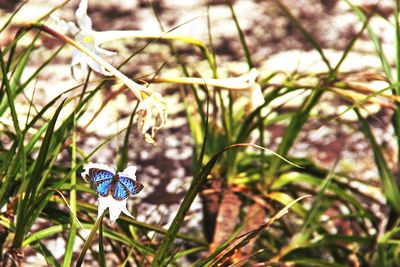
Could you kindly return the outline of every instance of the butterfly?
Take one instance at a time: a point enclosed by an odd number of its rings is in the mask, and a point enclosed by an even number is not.
[[[143,185],[135,179],[136,167],[132,166],[128,167],[122,172],[116,173],[116,170],[104,164],[94,163],[90,163],[84,167],[84,171],[82,173],[82,177],[88,182],[90,182],[93,188],[100,196],[105,197],[111,195],[114,199],[119,200],[123,200],[127,198],[131,195],[137,194],[143,189]]]

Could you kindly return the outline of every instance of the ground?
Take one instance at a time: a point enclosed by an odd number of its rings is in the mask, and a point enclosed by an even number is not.
[[[186,120],[181,97],[178,86],[164,85],[156,87],[168,100],[168,125],[158,133],[156,146],[145,143],[135,128],[130,135],[130,164],[138,166],[137,177],[146,186],[141,194],[130,202],[131,208],[137,211],[137,220],[166,226],[171,221],[191,181],[192,140]],[[321,72],[326,70],[319,56],[305,40],[297,29],[272,1],[256,1],[238,0],[232,2],[249,47],[252,60],[263,78],[275,71],[294,72]],[[345,105],[343,101],[332,95],[327,95],[314,112],[315,117],[306,124],[291,153],[298,156],[312,157],[320,164],[326,167],[332,166],[338,156],[342,157],[339,167],[368,179],[376,180],[377,174],[367,140],[360,134],[353,134],[353,119],[350,113],[338,120],[327,120]],[[230,11],[223,1],[183,1],[159,0],[152,3],[165,29],[174,29],[175,33],[186,34],[208,42],[207,13],[210,17],[214,48],[221,77],[245,74],[248,69],[237,31]],[[333,62],[338,61],[343,50],[363,25],[344,1],[288,0],[285,2],[293,14],[301,20]],[[112,30],[158,30],[160,27],[147,1],[98,1],[90,0],[88,13],[93,21],[93,28],[100,31]],[[133,96],[127,91],[111,100],[97,118],[88,127],[82,122],[78,143],[87,154],[103,140],[125,127],[133,108]],[[38,105],[44,104],[63,90],[78,83],[70,76],[70,49],[65,49],[31,86],[37,90],[35,101]],[[158,42],[149,46],[121,70],[130,77],[140,77],[154,73],[166,62],[160,76],[182,75],[166,45]],[[365,34],[357,43],[342,68],[341,72],[380,72],[380,62],[374,54],[374,47]],[[391,110],[377,105],[371,105],[369,110],[379,142],[387,147],[388,158],[395,153],[392,143],[393,133],[390,123]],[[30,0],[15,17],[15,25],[24,23],[42,15],[62,1]],[[186,44],[177,43],[177,50],[185,61],[192,72],[200,72],[205,78],[211,75],[198,50]],[[114,165],[123,136],[118,136],[93,156],[92,161]],[[146,44],[146,40],[129,40],[119,44],[108,44],[108,48],[119,51],[119,55],[108,60],[116,65],[130,52],[137,50]],[[380,29],[380,37],[384,43],[384,51],[392,59],[394,38],[391,27],[381,19],[375,18],[374,26]],[[58,43],[43,37],[43,47],[38,47],[30,61],[30,67],[24,75],[31,73]],[[185,231],[197,231],[201,220],[201,202],[195,200]],[[79,1],[71,1],[54,13],[57,17],[72,21]],[[111,93],[107,90],[115,89],[110,86],[92,102],[91,110],[82,121],[87,123]],[[269,128],[267,148],[274,149],[286,125],[274,125]],[[20,3],[0,0],[0,24]],[[384,18],[391,14],[390,1],[381,1],[379,12]],[[5,44],[13,39],[13,33],[1,36],[0,44]],[[373,1],[351,1],[370,9],[373,5]],[[293,101],[293,109],[298,108],[298,98]],[[69,162],[62,154],[59,160]],[[357,163],[348,166],[350,160]],[[59,243],[61,249],[66,245]]]

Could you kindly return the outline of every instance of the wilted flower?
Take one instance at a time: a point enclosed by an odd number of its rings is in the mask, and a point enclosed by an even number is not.
[[[87,14],[88,0],[81,0],[78,8],[75,12],[79,28],[73,22],[66,22],[56,18],[53,18],[63,30],[68,32],[72,35],[74,35],[75,41],[64,37],[48,28],[44,27],[50,33],[74,46],[73,55],[71,65],[74,66],[80,63],[83,73],[87,72],[87,66],[99,73],[105,75],[113,75],[123,81],[133,92],[140,102],[137,112],[138,116],[138,127],[140,132],[144,135],[144,139],[149,143],[155,144],[155,134],[166,122],[167,117],[166,110],[166,103],[160,94],[155,92],[153,93],[146,87],[134,82],[104,60],[101,56],[109,56],[116,53],[101,48],[100,45],[105,42],[115,39],[119,39],[125,37],[151,37],[155,38],[155,36],[167,38],[173,38],[170,36],[164,36],[165,33],[148,33],[144,31],[106,31],[100,32],[92,30],[92,22],[90,18]]]
[[[166,103],[160,93],[154,91],[153,93],[141,102],[140,102],[137,110],[138,118],[138,127],[139,131],[143,134],[145,141],[149,143],[155,144],[154,138],[156,133],[159,129],[165,125],[167,118]]]

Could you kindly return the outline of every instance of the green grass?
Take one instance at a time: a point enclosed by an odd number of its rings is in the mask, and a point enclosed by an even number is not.
[[[336,64],[331,62],[324,49],[291,8],[278,0],[273,3],[310,47],[318,53],[327,70],[316,75],[312,73],[261,72],[254,83],[261,87],[265,103],[250,110],[249,91],[239,90],[207,83],[212,78],[224,81],[220,70],[227,67],[214,46],[219,37],[213,35],[213,20],[209,13],[207,19],[208,41],[203,41],[188,35],[178,35],[173,32],[183,24],[165,31],[162,17],[152,8],[162,31],[150,34],[126,37],[130,42],[133,37],[143,39],[129,55],[121,55],[121,63],[115,67],[83,48],[83,52],[113,73],[112,77],[101,77],[88,73],[86,79],[69,88],[62,88],[61,93],[45,104],[36,100],[37,90],[29,90],[68,48],[82,49],[80,44],[49,27],[46,18],[55,10],[64,8],[65,1],[37,21],[27,25],[14,25],[13,18],[25,6],[24,1],[0,29],[0,35],[8,34],[11,27],[20,27],[11,43],[0,48],[0,141],[0,255],[5,266],[22,266],[25,262],[24,252],[29,248],[42,256],[49,266],[80,266],[84,263],[108,267],[110,258],[117,259],[119,266],[186,266],[187,262],[195,266],[241,266],[254,263],[267,263],[273,266],[287,265],[304,266],[348,266],[356,261],[360,266],[399,266],[400,196],[396,170],[390,166],[398,166],[400,157],[396,154],[395,161],[390,163],[369,116],[364,116],[365,104],[372,100],[381,101],[389,99],[383,95],[389,92],[396,98],[400,95],[400,33],[398,21],[398,3],[394,0],[394,21],[386,21],[393,28],[396,56],[392,65],[372,24],[378,14],[355,5],[350,1],[344,0],[362,25],[349,41]],[[157,79],[168,68],[176,68],[181,75],[168,79],[170,88],[180,88],[179,94],[193,141],[192,172],[191,185],[181,200],[176,214],[168,227],[122,216],[111,226],[107,224],[108,218],[104,214],[97,219],[96,194],[80,176],[81,168],[110,143],[121,140],[113,163],[121,170],[132,164],[130,155],[137,144],[132,135],[137,129],[138,108],[148,89],[157,88]],[[305,158],[292,156],[292,150],[306,132],[305,126],[317,121],[347,129],[351,135],[362,133],[369,144],[371,159],[378,173],[375,181],[365,180],[363,176],[339,168],[343,155],[338,153],[334,166],[329,168],[318,165],[317,155]],[[83,143],[88,114],[96,98],[107,91],[111,99],[120,96],[124,89],[112,89],[121,81],[137,96],[127,109],[127,124],[110,136],[98,138],[98,144],[89,152]],[[369,38],[381,63],[381,70],[376,70],[389,83],[383,89],[357,98],[351,96],[358,91],[349,85],[347,78],[352,78],[353,73],[342,72],[342,66],[361,38]],[[135,67],[134,57],[144,55],[151,46],[158,48],[167,46],[169,53],[163,53],[162,64],[145,87],[120,70]],[[213,204],[215,221],[210,225],[199,225],[195,232],[188,232],[185,226],[189,212],[196,197],[211,206],[206,198],[211,195],[218,200]],[[241,12],[228,0],[225,6],[229,12],[244,56],[242,60],[250,69],[257,67],[240,22]],[[312,111],[322,107],[325,95],[342,99],[348,108],[331,118],[320,118]],[[212,77],[202,77],[182,50],[183,46],[194,51]],[[202,228],[213,227],[218,230],[224,223],[232,228],[221,243],[210,242],[219,232],[207,237]],[[394,102],[392,123],[396,148],[400,147],[400,111],[398,102]],[[65,240],[65,246],[62,259],[57,259],[46,244],[57,237]],[[270,147],[268,136],[269,126],[285,125],[285,131],[274,147]],[[268,216],[263,221],[246,220],[249,206],[258,204]],[[296,110],[286,109],[290,100],[278,105],[274,103],[294,92],[304,97]],[[231,206],[222,201],[221,193],[229,191],[236,195],[239,202]],[[62,41],[51,50],[41,46],[44,36]],[[218,212],[229,209],[239,217],[216,221]],[[180,84],[178,78],[200,77],[204,83]],[[358,118],[353,124],[340,120],[346,112],[354,112]],[[47,50],[40,62],[31,62],[41,50]],[[346,90],[351,94],[339,94],[338,88]],[[280,84],[273,81],[278,77],[285,77]],[[22,103],[28,109],[26,113],[20,111]],[[158,149],[148,144],[145,149]],[[244,253],[251,243],[250,253]],[[375,205],[379,207],[381,214],[377,213]],[[127,42],[119,39],[112,42]],[[381,199],[388,203],[386,208]]]

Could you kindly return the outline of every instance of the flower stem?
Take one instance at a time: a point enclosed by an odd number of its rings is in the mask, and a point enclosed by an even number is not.
[[[207,78],[202,78],[182,77],[161,77],[157,78],[153,78],[152,81],[156,83],[174,83],[181,84],[200,85],[204,85],[232,90],[245,91],[250,89],[250,84],[244,81],[239,81],[240,77],[232,78],[219,79]]]
[[[37,28],[44,31],[49,34],[58,39],[74,47],[92,59],[96,62],[101,65],[108,71],[113,74],[116,78],[120,79],[135,95],[141,102],[145,98],[151,94],[148,88],[133,81],[123,74],[110,64],[79,43],[67,36],[56,31],[45,25],[41,23],[32,23],[27,26],[27,28]]]

